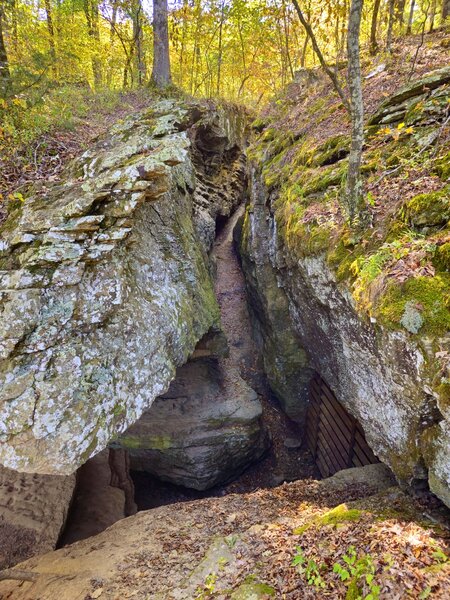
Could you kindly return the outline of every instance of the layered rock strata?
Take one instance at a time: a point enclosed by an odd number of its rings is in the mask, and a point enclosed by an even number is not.
[[[244,159],[242,154],[243,118],[235,109],[205,103],[161,100],[145,111],[118,124],[90,150],[72,164],[63,184],[38,185],[33,195],[9,206],[9,215],[1,230],[0,255],[0,463],[10,468],[27,472],[69,474],[127,429],[167,389],[177,370],[194,350],[198,341],[211,329],[220,329],[220,314],[215,295],[209,256],[219,217],[225,218],[242,199],[245,185]]]

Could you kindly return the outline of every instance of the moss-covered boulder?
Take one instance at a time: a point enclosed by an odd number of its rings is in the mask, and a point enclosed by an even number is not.
[[[419,194],[407,202],[402,211],[404,220],[413,227],[436,227],[446,225],[450,219],[450,184],[440,190],[435,192]]]

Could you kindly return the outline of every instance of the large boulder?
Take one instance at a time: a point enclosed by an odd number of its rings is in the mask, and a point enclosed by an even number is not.
[[[9,216],[0,228],[0,463],[13,469],[29,472],[69,474],[122,433],[150,407],[154,399],[166,391],[178,367],[185,363],[198,342],[211,328],[220,329],[220,315],[214,291],[209,256],[217,218],[227,216],[242,199],[245,185],[244,162],[241,150],[244,120],[235,108],[204,103],[161,100],[145,111],[120,123],[70,167],[63,184],[38,185],[33,195],[9,206]]]
[[[268,445],[267,435],[260,423],[262,408],[256,392],[249,387],[236,371],[225,371],[218,362],[212,359],[196,359],[178,369],[176,378],[166,393],[155,401],[152,406],[119,440],[119,444],[130,451],[132,469],[147,471],[167,481],[199,490],[203,490],[236,477],[252,462],[260,458]]]

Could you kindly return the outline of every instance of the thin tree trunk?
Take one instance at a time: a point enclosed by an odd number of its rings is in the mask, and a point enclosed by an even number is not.
[[[400,27],[400,31],[401,31],[404,23],[404,14],[405,10],[406,0],[397,0],[396,5],[396,20]]]
[[[348,20],[348,4],[347,0],[344,0],[344,13],[342,21],[341,34],[341,50],[340,54],[344,54],[345,49],[346,47],[346,43],[347,27],[346,27]]]
[[[434,30],[435,21],[437,5],[436,7],[436,0],[432,0],[431,4],[430,21],[429,33],[432,33]]]
[[[307,32],[306,35],[302,51],[301,60],[300,64],[302,68],[304,68],[306,63],[306,56],[309,39],[309,35]]]
[[[139,88],[144,84],[146,74],[146,70],[144,58],[143,47],[142,11],[142,7],[141,0],[134,0],[132,12],[133,31],[134,59],[134,68],[136,75],[135,80]]]
[[[364,204],[362,190],[362,182],[360,170],[364,140],[364,113],[362,89],[362,82],[360,60],[360,45],[359,41],[363,0],[352,0],[349,17],[347,42],[348,60],[348,81],[351,103],[351,144],[346,189],[346,201],[349,220],[352,225],[357,217],[361,225],[364,223]]]
[[[118,4],[118,0],[112,0],[112,12],[110,26],[110,52],[108,69],[107,76],[107,87],[110,88],[112,83],[112,79],[114,59],[114,44],[115,32],[117,20]]]
[[[290,53],[289,44],[289,22],[287,9],[285,0],[282,1],[283,12],[284,37],[286,58],[290,73],[292,79],[294,79],[294,70]]]
[[[319,47],[313,31],[310,25],[305,18],[297,0],[292,0],[295,9],[303,26],[311,39],[314,51],[317,56],[322,67],[331,80],[336,91],[340,97],[346,110],[350,112],[350,105],[340,84],[335,73],[332,70],[327,64]]]
[[[410,35],[412,32],[412,27],[414,15],[415,4],[415,0],[411,0],[411,2],[408,20],[407,29],[407,35]]]
[[[392,51],[392,45],[393,31],[395,16],[395,0],[389,0],[388,23],[387,35],[386,44],[386,51],[391,54]]]
[[[101,86],[102,81],[101,64],[97,53],[100,40],[99,29],[99,13],[97,0],[85,0],[83,5],[88,28],[88,34],[93,41],[92,58],[92,65],[94,80],[94,86],[96,90]]]
[[[5,97],[11,88],[11,77],[9,67],[8,57],[6,47],[4,40],[3,31],[3,25],[4,9],[0,4],[0,98]]]
[[[168,11],[167,0],[153,0],[153,36],[154,40],[153,49],[154,49],[153,64],[152,81],[157,88],[161,89],[171,85],[171,78],[169,48],[168,23]]]
[[[191,78],[190,89],[190,93],[192,94],[196,88],[197,84],[197,71],[199,52],[199,42],[201,25],[202,9],[201,0],[196,0],[194,7],[195,7],[195,12],[196,26],[194,38],[194,46],[192,60]]]
[[[188,27],[188,18],[189,4],[188,0],[183,0],[183,19],[182,34],[180,54],[180,79],[179,83],[182,88],[184,81],[184,74],[185,52],[187,35]]]
[[[17,8],[17,0],[11,0],[11,12],[12,34],[12,43],[14,51],[15,56],[17,57],[19,53],[18,32]]]
[[[371,27],[370,40],[370,52],[373,56],[377,53],[379,48],[377,40],[377,31],[378,17],[381,0],[374,0],[374,5],[372,15]]]
[[[242,24],[239,18],[238,25],[238,31],[240,43],[241,52],[242,68],[242,72],[243,76],[241,82],[238,93],[238,97],[240,97],[244,89],[245,84],[248,79],[247,70],[247,65],[245,47],[242,30]]]
[[[217,77],[217,85],[216,89],[218,97],[220,95],[221,79],[221,70],[223,57],[222,52],[223,54],[223,34],[224,18],[225,4],[225,0],[222,0],[221,7],[220,21],[219,30],[219,39],[218,54]]]
[[[443,21],[445,21],[450,15],[450,0],[443,0],[443,3],[441,16]]]
[[[51,4],[51,0],[45,0],[44,2],[46,14],[47,28],[49,36],[50,53],[51,61],[51,69],[54,77],[56,80],[57,76],[56,53],[55,36]]]

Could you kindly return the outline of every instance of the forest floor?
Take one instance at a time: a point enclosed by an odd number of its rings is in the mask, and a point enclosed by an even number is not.
[[[390,600],[444,598],[450,595],[449,562],[445,554],[450,533],[428,519],[429,503],[407,497],[396,487],[375,490],[367,483],[336,482],[336,477],[321,481],[299,481],[246,494],[235,494],[160,507],[120,521],[99,535],[22,563],[19,568],[40,574],[34,583],[0,582],[0,597],[4,600],[76,600],[122,600],[128,598],[139,600],[242,600],[246,598],[290,600],[369,597]],[[373,465],[351,471],[357,472],[380,467]]]
[[[107,132],[112,125],[134,112],[141,110],[150,104],[152,100],[151,94],[145,90],[114,94],[107,102],[99,99],[92,93],[87,99],[80,93],[80,108],[74,107],[70,119],[38,135],[28,143],[21,143],[8,146],[0,145],[0,224],[6,215],[6,200],[15,194],[25,195],[29,186],[39,181],[55,182],[61,179],[62,172],[69,162],[88,148],[97,137]],[[0,127],[0,143],[2,139]]]

